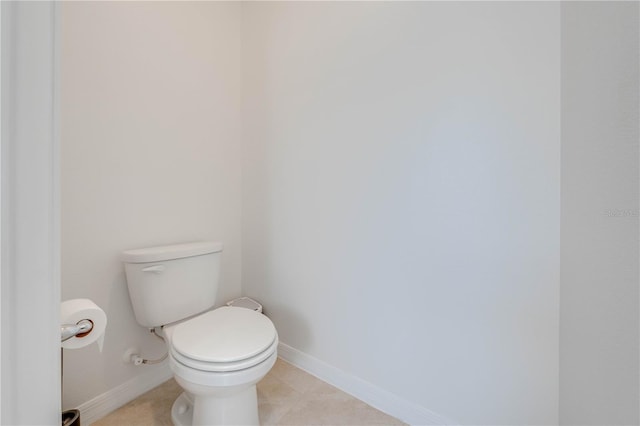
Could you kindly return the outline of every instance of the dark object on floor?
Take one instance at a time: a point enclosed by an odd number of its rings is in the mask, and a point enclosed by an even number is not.
[[[76,409],[71,410],[63,411],[61,425],[64,426],[81,426],[80,417],[80,412]]]

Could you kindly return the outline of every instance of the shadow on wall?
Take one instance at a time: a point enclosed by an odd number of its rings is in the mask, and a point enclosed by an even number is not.
[[[311,328],[305,319],[304,315],[291,307],[280,304],[270,304],[271,309],[264,308],[263,313],[271,319],[274,323],[287,324],[296,324],[296,327],[291,327],[291,332],[288,333],[288,339],[297,343],[296,348],[303,351],[307,350],[311,345],[313,341],[312,337]],[[275,319],[271,314],[278,315]],[[281,339],[280,343],[284,343]]]

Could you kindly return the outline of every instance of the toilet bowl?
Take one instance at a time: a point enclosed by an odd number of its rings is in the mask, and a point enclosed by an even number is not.
[[[268,373],[276,361],[278,340],[275,328],[269,319],[260,313],[237,307],[222,307],[185,321],[167,326],[163,329],[169,352],[170,366],[176,381],[185,391],[174,403],[172,409],[172,419],[175,425],[259,425],[255,384]]]
[[[175,379],[184,391],[172,405],[172,419],[175,425],[259,425],[256,385],[274,365],[277,355],[278,335],[272,322],[262,313],[244,308],[227,306],[211,310],[215,304],[218,287],[222,244],[217,242],[199,242],[126,251],[122,253],[129,293],[137,322],[147,328],[162,327],[169,356],[169,363]]]

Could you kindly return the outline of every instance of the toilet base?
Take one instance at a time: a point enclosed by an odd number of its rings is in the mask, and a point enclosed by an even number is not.
[[[234,425],[259,426],[256,386],[252,385],[240,392],[227,397],[201,397],[195,397],[196,401],[192,400],[193,396],[183,392],[175,401],[172,407],[171,414],[174,425],[179,426],[208,425]]]
[[[193,418],[193,401],[191,400],[186,392],[182,392],[179,396],[173,403],[171,411],[171,415],[172,421],[175,426],[191,426]]]

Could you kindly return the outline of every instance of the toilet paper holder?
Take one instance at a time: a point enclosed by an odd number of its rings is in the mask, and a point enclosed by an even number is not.
[[[74,324],[63,324],[60,326],[61,332],[61,342],[64,342],[69,339],[73,337],[77,337],[79,338],[84,337],[90,333],[93,328],[93,322],[88,319],[83,319]]]

